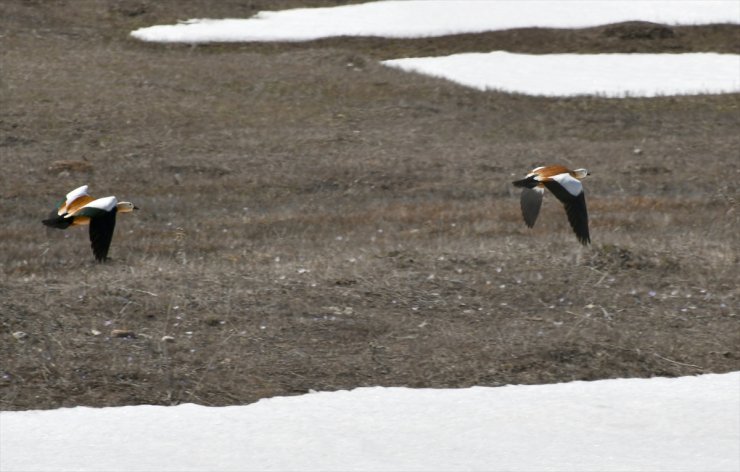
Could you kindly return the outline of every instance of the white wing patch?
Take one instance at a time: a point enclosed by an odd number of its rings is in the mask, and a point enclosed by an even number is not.
[[[89,203],[81,208],[95,208],[100,209],[106,211],[111,211],[117,204],[117,200],[115,196],[110,196],[108,197],[100,198]]]
[[[551,176],[551,180],[555,181],[563,187],[567,192],[575,197],[579,195],[583,190],[582,183],[577,179],[566,173]]]
[[[81,196],[88,195],[88,185],[84,185],[69,192],[66,196],[66,205],[68,205]]]
[[[64,215],[68,210],[70,205],[77,199],[83,196],[88,195],[88,185],[84,185],[71,191],[65,196],[65,200],[63,204],[58,208],[57,213],[59,216]]]

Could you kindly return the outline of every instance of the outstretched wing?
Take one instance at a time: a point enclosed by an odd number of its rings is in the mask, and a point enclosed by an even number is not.
[[[90,219],[90,226],[89,231],[91,246],[95,257],[97,261],[101,262],[106,260],[109,249],[111,243],[116,221],[116,210],[108,212],[103,212]]]
[[[68,217],[86,205],[94,200],[87,192],[88,188],[87,184],[73,190],[66,195],[64,199],[59,202],[51,212],[48,218],[41,221],[47,226],[60,229],[64,229],[68,227],[73,223],[73,219]]]
[[[88,193],[88,185],[83,185],[71,191],[66,195],[64,200],[57,205],[57,211],[58,215],[70,214],[77,210],[88,203],[94,200]]]
[[[547,181],[543,182],[546,187],[563,203],[570,224],[580,242],[585,245],[590,243],[590,238],[588,224],[588,217],[585,199],[585,195],[582,188],[581,182],[567,174],[560,174]]]
[[[520,202],[522,214],[526,225],[530,228],[534,226],[540,210],[543,198],[544,190],[540,187],[530,188],[524,187],[522,190]]]

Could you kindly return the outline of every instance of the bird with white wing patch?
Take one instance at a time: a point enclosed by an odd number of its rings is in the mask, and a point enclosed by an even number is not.
[[[523,188],[520,201],[522,213],[525,223],[530,228],[534,226],[540,210],[545,188],[549,189],[564,205],[569,222],[580,242],[585,245],[590,243],[587,208],[582,184],[580,180],[591,174],[584,168],[571,170],[561,165],[550,165],[535,168],[522,179],[513,182],[514,186]]]
[[[128,212],[138,209],[135,205],[129,202],[120,202],[113,196],[95,199],[88,194],[88,186],[84,185],[70,192],[66,196],[51,213],[48,218],[42,221],[44,225],[59,229],[65,229],[71,226],[89,225],[89,235],[92,249],[96,260],[101,263],[106,260],[112,239],[116,221],[116,214]]]

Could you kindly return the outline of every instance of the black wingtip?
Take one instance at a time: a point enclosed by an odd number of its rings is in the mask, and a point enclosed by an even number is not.
[[[95,260],[96,263],[104,263],[108,261],[107,251],[103,252],[97,247],[93,247],[93,253]]]
[[[514,181],[511,183],[516,187],[521,187],[532,188],[536,187],[539,183],[539,181],[535,180],[534,176],[531,176],[526,178]]]
[[[525,223],[528,228],[533,228],[537,219],[542,203],[543,193],[535,189],[531,189],[526,187],[522,189],[522,191],[520,198],[520,205],[523,218]]]
[[[572,223],[574,232],[576,235],[579,242],[585,246],[589,245],[591,242],[589,229],[587,225],[587,216],[586,219],[577,221],[579,223]],[[584,211],[585,213],[585,206]]]
[[[69,227],[72,223],[72,218],[64,218],[63,216],[57,215],[54,212],[50,217],[50,218],[42,220],[42,223],[46,226],[58,229],[65,229]]]
[[[96,261],[105,263],[111,243],[116,221],[116,212],[113,211],[91,218],[89,232],[91,247]]]

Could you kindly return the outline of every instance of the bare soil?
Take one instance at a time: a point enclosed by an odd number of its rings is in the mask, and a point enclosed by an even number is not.
[[[243,17],[277,6],[273,1],[64,1],[2,0],[0,10],[0,208],[5,217],[0,233],[0,406],[1,410],[194,402],[207,405],[245,404],[265,397],[368,386],[463,387],[629,377],[674,376],[740,370],[738,214],[740,94],[643,99],[545,98],[472,90],[438,79],[409,74],[379,65],[379,59],[501,49],[524,52],[740,52],[738,25],[675,27],[636,22],[579,30],[526,29],[427,39],[340,38],[293,44],[158,45],[136,42],[127,33],[139,27],[197,17]],[[593,244],[582,248],[570,229],[561,205],[548,195],[535,229],[525,228],[511,181],[546,162],[589,168],[593,175],[585,181]],[[119,217],[109,263],[94,263],[85,229],[47,230],[40,222],[66,192],[87,182],[95,195],[134,201],[142,210]],[[279,7],[332,5],[342,2],[285,0]]]

